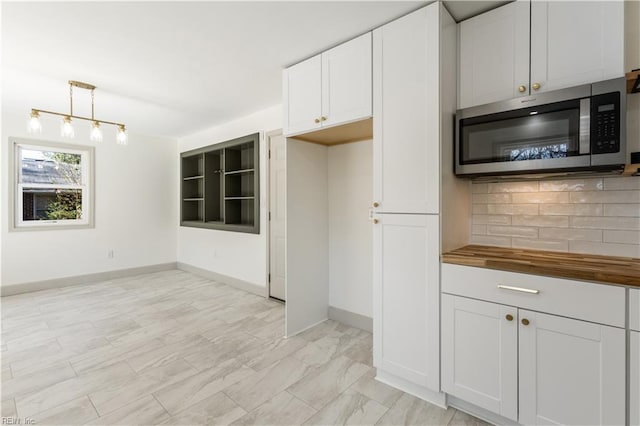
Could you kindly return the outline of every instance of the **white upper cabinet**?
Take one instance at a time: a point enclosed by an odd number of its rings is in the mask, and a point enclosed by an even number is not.
[[[319,55],[284,70],[283,74],[283,78],[285,117],[285,135],[299,133],[303,131],[315,130],[321,127],[320,121],[321,111],[321,57]]]
[[[558,424],[569,425],[625,425],[625,329],[617,328],[530,311],[520,310],[519,315],[519,422],[524,425]]]
[[[361,36],[284,70],[283,75],[284,135],[291,136],[371,117],[372,111],[372,61],[371,32]]]
[[[624,76],[624,1],[531,1],[531,86],[534,93],[537,86],[541,92]]]
[[[459,23],[459,84],[458,107],[463,108],[583,84],[624,76],[624,3],[620,1],[537,1],[520,0]]]
[[[371,33],[367,33],[353,40],[322,53],[322,112],[321,117],[322,125],[326,127],[349,122],[372,116],[372,40]]]
[[[390,23],[374,31],[374,199],[377,204],[377,212],[392,213],[428,213],[437,214],[439,209],[439,181],[440,143],[439,122],[440,116],[439,101],[439,8],[435,5],[424,8]]]
[[[520,0],[459,23],[459,75],[458,106],[462,108],[528,95],[529,89],[529,0]]]

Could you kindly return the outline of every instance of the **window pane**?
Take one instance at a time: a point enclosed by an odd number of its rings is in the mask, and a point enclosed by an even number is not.
[[[52,184],[73,185],[82,185],[82,172],[81,155],[71,153],[51,151],[21,149],[21,158],[22,183]]]
[[[44,220],[76,220],[82,218],[82,190],[70,189],[53,189],[31,188],[23,188],[23,221]]]

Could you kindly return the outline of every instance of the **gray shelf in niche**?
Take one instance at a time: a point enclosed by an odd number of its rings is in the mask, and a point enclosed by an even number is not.
[[[260,234],[259,177],[259,133],[242,137],[190,151],[181,153],[181,226],[185,226]]]

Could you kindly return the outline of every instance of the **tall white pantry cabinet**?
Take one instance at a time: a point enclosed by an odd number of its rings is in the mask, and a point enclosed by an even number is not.
[[[440,3],[435,3],[374,30],[373,35],[374,201],[373,262],[374,266],[373,319],[374,362],[379,380],[441,405],[445,403],[443,394],[439,393],[439,332],[440,174],[441,96],[448,96],[455,102],[455,90],[443,94],[440,82],[450,76],[455,79],[455,62],[448,74],[444,72],[440,56],[445,47],[455,52],[456,24]]]

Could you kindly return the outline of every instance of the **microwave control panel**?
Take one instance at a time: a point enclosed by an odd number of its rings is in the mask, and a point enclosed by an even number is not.
[[[616,92],[591,97],[591,154],[595,154],[616,153],[620,151],[620,94]]]

